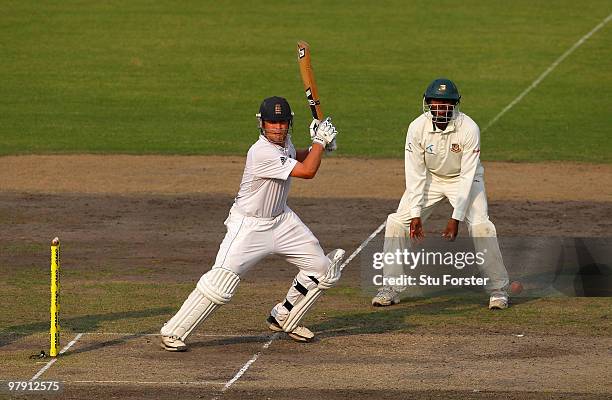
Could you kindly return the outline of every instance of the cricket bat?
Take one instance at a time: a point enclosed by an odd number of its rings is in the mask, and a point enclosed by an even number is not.
[[[321,109],[317,86],[315,81],[313,67],[312,69],[311,60],[310,47],[308,43],[304,41],[298,41],[297,47],[299,68],[305,91],[305,93],[313,118],[323,121],[323,114]]]

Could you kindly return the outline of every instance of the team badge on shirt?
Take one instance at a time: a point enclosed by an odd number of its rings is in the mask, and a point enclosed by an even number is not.
[[[280,157],[281,165],[284,165],[287,160],[287,157],[282,156]]]
[[[460,144],[454,143],[453,143],[450,150],[453,152],[457,153],[461,151],[461,149],[459,145]]]

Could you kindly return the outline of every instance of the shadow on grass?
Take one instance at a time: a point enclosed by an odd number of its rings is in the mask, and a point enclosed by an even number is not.
[[[158,333],[159,329],[156,327],[150,329],[134,333],[126,334],[115,339],[98,342],[85,346],[80,347],[72,350],[67,351],[63,356],[70,356],[68,355],[83,353],[121,344],[122,344],[130,340],[141,338],[144,335],[154,333]]]
[[[483,300],[483,296],[467,296],[463,297],[443,298],[415,298],[403,300],[400,304],[389,307],[371,307],[369,311],[364,311],[353,313],[333,316],[318,324],[309,327],[314,331],[319,332],[317,336],[319,338],[365,334],[375,334],[393,332],[412,332],[417,326],[407,322],[405,317],[432,316],[430,315],[455,317],[460,316],[468,316],[476,311],[487,308],[488,296]],[[517,302],[524,303],[529,302],[529,299],[522,299]]]
[[[273,333],[271,332],[258,335],[247,335],[231,337],[228,337],[217,339],[193,342],[188,343],[190,349],[196,348],[229,345],[241,344],[246,343],[264,343],[270,340]]]
[[[62,329],[69,329],[75,332],[91,332],[97,330],[102,322],[136,318],[140,318],[168,314],[175,310],[170,307],[158,307],[144,310],[127,311],[112,313],[88,315],[70,318],[61,318],[60,323]],[[50,321],[40,321],[34,323],[9,326],[0,330],[0,347],[5,346],[22,337],[38,333],[45,333],[49,331]]]

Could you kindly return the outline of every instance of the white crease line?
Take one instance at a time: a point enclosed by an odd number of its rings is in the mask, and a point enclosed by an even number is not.
[[[234,377],[227,382],[221,390],[220,396],[215,396],[212,400],[218,400],[221,395],[229,389],[234,383],[240,379],[243,375],[258,358],[265,349],[269,348],[273,341],[279,337],[281,333],[274,333],[271,337],[253,357],[243,365],[241,369],[236,373]],[[341,270],[362,251],[365,246],[375,237],[380,233],[386,224],[387,223],[383,223],[371,234],[364,241],[343,263],[340,268]]]
[[[221,390],[221,393],[223,393],[229,389],[236,381],[242,377],[242,376],[259,357],[263,350],[267,349],[271,344],[281,333],[274,333],[271,337],[253,357],[243,365],[241,369],[236,373],[234,377],[227,382]],[[219,399],[216,396],[215,399]]]
[[[161,335],[158,333],[144,333],[112,332],[87,332],[83,335],[116,336],[121,336],[154,337]],[[247,333],[225,334],[193,334],[189,337],[233,337],[244,336],[263,337],[267,337],[268,335],[257,334]]]
[[[62,383],[69,384],[124,384],[147,385],[212,385],[224,385],[224,382],[220,381],[141,381],[119,380],[75,380],[71,381],[62,381]]]
[[[347,265],[357,256],[370,241],[380,233],[385,226],[387,222],[384,222],[351,254],[343,263],[340,267],[341,272],[345,267]]]
[[[124,336],[151,337],[160,336],[160,333],[152,333],[120,332],[83,332],[82,335],[117,336]],[[266,334],[257,334],[254,332],[250,333],[221,334],[194,333],[189,337],[233,337],[242,336],[265,337],[269,336]],[[48,336],[48,333],[41,332],[37,333],[13,332],[3,332],[5,333],[0,333],[0,337],[4,335],[15,335],[30,336],[41,335]]]
[[[36,373],[29,381],[33,381],[40,377],[43,373],[49,369],[57,360],[57,358],[54,358],[51,360]],[[63,348],[61,350],[58,355],[60,355],[64,354],[67,350],[75,344],[83,334],[84,333],[78,333],[76,337]]]
[[[492,119],[485,127],[482,131],[483,133],[496,122],[508,111],[519,102],[532,90],[551,72],[566,58],[595,33],[606,25],[612,18],[612,13],[611,13],[593,29],[581,38],[555,61],[516,98]]]

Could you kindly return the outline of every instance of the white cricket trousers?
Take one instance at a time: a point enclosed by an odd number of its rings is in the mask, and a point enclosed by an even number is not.
[[[240,276],[246,273],[249,269],[266,256],[276,254],[298,267],[299,271],[284,301],[278,304],[272,309],[271,314],[279,321],[283,321],[289,313],[290,309],[310,290],[316,286],[317,279],[325,274],[329,268],[331,262],[324,253],[316,237],[292,210],[287,207],[283,213],[273,218],[259,218],[244,215],[234,206],[225,222],[227,232],[220,246],[213,268],[222,268],[230,270]]]
[[[489,219],[487,201],[482,170],[475,175],[470,192],[465,219],[469,233],[473,240],[476,252],[485,252],[484,263],[479,269],[482,275],[490,279],[485,287],[489,292],[497,290],[505,290],[508,285],[508,275],[499,248],[495,226]],[[388,215],[386,226],[384,252],[395,252],[399,246],[402,251],[410,248],[409,232],[410,222],[412,218],[408,202],[408,193],[405,192],[395,213]],[[456,202],[458,185],[458,179],[448,179],[444,180],[428,174],[421,213],[421,218],[425,227],[425,223],[433,211],[444,199],[448,199],[454,208]],[[403,264],[385,264],[383,271],[385,277],[399,277],[404,273]],[[402,286],[394,286],[394,290],[401,291],[407,288]]]

